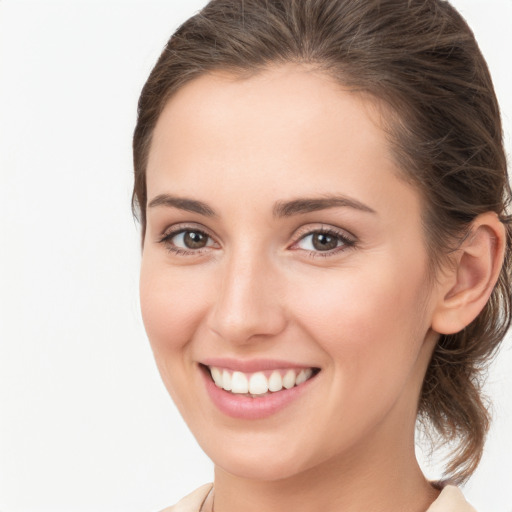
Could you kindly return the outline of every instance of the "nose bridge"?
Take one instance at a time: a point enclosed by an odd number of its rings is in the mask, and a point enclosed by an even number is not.
[[[286,321],[280,298],[279,288],[281,280],[275,267],[262,249],[255,251],[254,247],[242,246],[234,250],[226,256],[219,269],[222,275],[219,281],[220,285],[210,319],[210,328],[218,335],[227,341],[238,343],[244,343],[258,336],[269,336],[278,334],[285,326]]]

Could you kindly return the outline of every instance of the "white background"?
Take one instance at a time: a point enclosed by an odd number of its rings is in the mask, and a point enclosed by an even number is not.
[[[0,512],[58,511],[154,511],[172,503],[196,487],[212,479],[212,465],[195,444],[159,380],[139,314],[138,293],[139,237],[130,213],[132,177],[131,144],[138,94],[151,68],[172,31],[206,2],[200,0],[136,1],[0,1],[0,505]],[[510,336],[490,374],[487,390],[494,400],[495,421],[480,469],[464,491],[480,512],[512,512],[512,346]],[[473,27],[491,69],[503,111],[507,149],[511,154],[512,112],[512,0],[454,1]]]

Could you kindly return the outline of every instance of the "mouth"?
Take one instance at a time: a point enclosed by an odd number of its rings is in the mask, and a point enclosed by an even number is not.
[[[213,382],[217,388],[222,389],[230,394],[248,397],[256,399],[261,398],[300,386],[314,377],[320,372],[320,368],[314,367],[290,368],[278,368],[271,370],[263,370],[250,373],[217,366],[213,366],[200,364],[201,368]]]

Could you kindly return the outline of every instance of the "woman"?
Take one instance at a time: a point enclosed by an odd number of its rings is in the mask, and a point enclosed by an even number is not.
[[[479,462],[489,421],[479,390],[479,374],[499,345],[510,322],[510,268],[511,228],[506,209],[510,197],[498,107],[489,74],[470,29],[450,4],[440,0],[248,0],[214,0],[175,32],[142,90],[134,139],[134,205],[142,224],[141,304],[144,321],[162,379],[193,434],[215,465],[215,484],[204,486],[170,510],[229,512],[235,510],[378,510],[437,511],[473,510],[455,486],[468,479]],[[414,434],[417,421],[454,445],[443,482],[427,482],[415,459]]]

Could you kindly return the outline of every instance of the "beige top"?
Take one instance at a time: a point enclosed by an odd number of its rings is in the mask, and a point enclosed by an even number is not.
[[[209,483],[202,486],[182,499],[175,505],[165,509],[161,512],[212,512],[213,498],[213,484]],[[426,512],[476,512],[474,508],[466,501],[461,491],[456,486],[447,485],[442,491],[437,499],[429,508]]]

